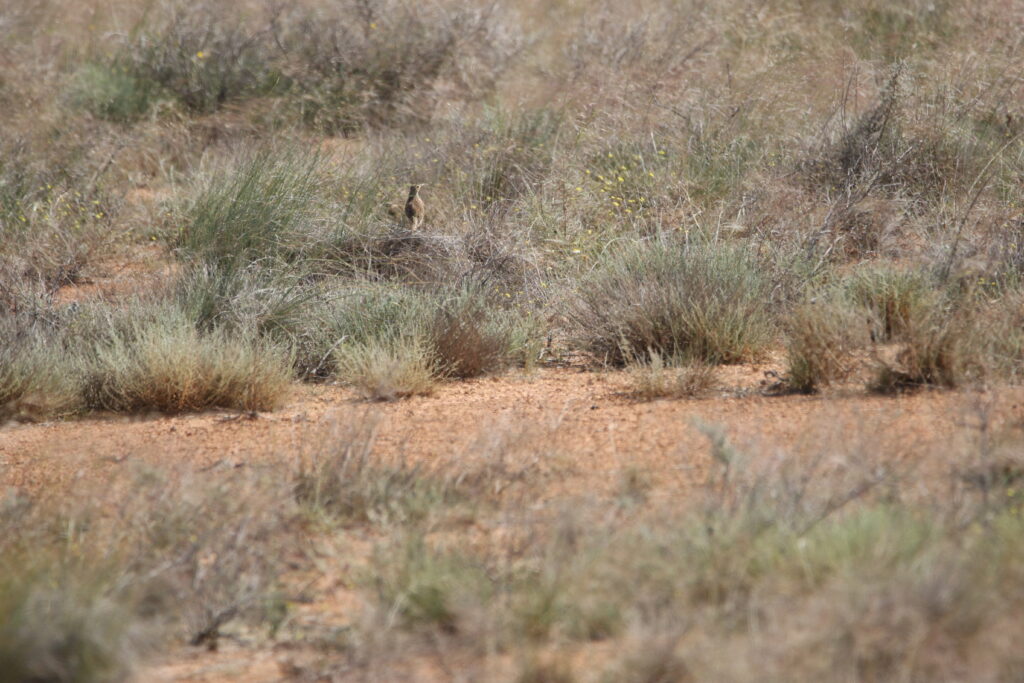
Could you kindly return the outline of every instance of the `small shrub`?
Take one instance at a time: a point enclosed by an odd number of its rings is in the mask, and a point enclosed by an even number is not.
[[[406,336],[377,338],[345,345],[334,352],[334,362],[340,378],[352,386],[366,399],[390,401],[402,398],[431,394],[435,388],[438,371],[429,349],[419,339]]]
[[[70,101],[75,105],[82,108],[99,117],[121,123],[127,123],[137,120],[146,113],[155,94],[155,88],[152,84],[127,72],[124,68],[113,65],[87,64],[76,73],[69,92]]]
[[[656,351],[661,355],[717,363],[732,363],[753,359],[763,353],[772,336],[767,284],[750,256],[739,249],[715,245],[688,246],[666,242],[635,244],[610,253],[580,285],[578,294],[568,316],[575,325],[583,345],[600,359],[620,365],[629,361],[633,353]]]
[[[154,84],[177,100],[189,110],[198,113],[212,113],[232,99],[269,92],[277,85],[277,78],[268,64],[267,46],[260,31],[248,28],[244,19],[229,7],[211,3],[174,3],[167,17],[159,17],[150,25],[137,27],[115,61],[115,69],[121,69],[138,82]]]

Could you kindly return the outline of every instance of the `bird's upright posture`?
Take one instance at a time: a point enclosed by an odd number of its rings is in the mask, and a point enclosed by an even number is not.
[[[405,207],[405,214],[409,221],[412,229],[415,230],[419,228],[423,221],[425,210],[424,203],[419,195],[419,191],[423,184],[410,185],[409,195]]]

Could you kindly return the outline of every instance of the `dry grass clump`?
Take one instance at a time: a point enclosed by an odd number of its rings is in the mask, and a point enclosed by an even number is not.
[[[498,370],[516,362],[524,362],[534,345],[536,333],[530,320],[516,313],[500,309],[480,286],[469,283],[427,294],[412,288],[388,285],[367,285],[342,291],[333,303],[325,310],[320,322],[321,334],[313,343],[325,351],[328,362],[316,364],[328,373],[335,372],[342,380],[353,384],[368,398],[387,400],[430,393],[436,382],[445,378],[467,378]],[[314,358],[318,353],[312,348],[305,352]]]
[[[936,302],[930,307],[915,314],[907,323],[906,329],[901,337],[902,347],[894,363],[880,362],[876,376],[868,388],[881,393],[889,393],[922,386],[953,387],[962,384],[971,372],[982,369],[986,361],[984,345],[974,343],[978,332],[974,318],[969,312]]]
[[[437,383],[438,371],[429,350],[421,340],[407,336],[373,338],[368,341],[347,344],[334,352],[334,362],[342,379],[356,389],[365,399],[392,401],[397,399],[432,394]]]
[[[833,293],[823,293],[812,301],[795,306],[785,322],[787,361],[786,383],[794,391],[802,393],[812,393],[831,383],[846,378],[858,365],[853,357],[854,352],[867,346],[869,341],[869,317],[861,310],[854,307],[844,296]]]
[[[221,330],[201,334],[178,310],[168,307],[159,307],[147,312],[138,308],[134,311],[140,318],[120,318],[105,328],[101,320],[94,323],[95,337],[87,347],[76,354],[83,403],[87,409],[129,412],[152,410],[171,412],[196,411],[216,407],[250,410],[269,410],[279,405],[289,389],[292,377],[286,352],[266,342]]]
[[[716,387],[716,373],[715,366],[699,361],[681,364],[671,359],[666,361],[658,351],[649,351],[645,360],[640,360],[626,367],[630,374],[633,395],[642,400],[651,400],[663,398],[698,398],[706,395]]]
[[[768,306],[769,288],[751,256],[740,249],[717,245],[687,245],[665,240],[622,247],[608,254],[591,275],[580,283],[578,295],[569,314],[582,344],[600,360],[618,364],[626,363],[634,352],[655,351],[663,355],[716,363],[738,362],[755,358],[764,351],[772,336],[772,325]]]
[[[873,377],[868,384],[870,390],[887,393],[922,387],[956,387],[975,379],[1016,371],[1018,360],[1014,307],[969,290],[957,291],[941,287],[928,273],[873,266],[855,272],[831,290],[818,295],[812,302],[801,304],[789,314],[786,330],[789,364],[787,380],[790,389],[809,393],[871,365]]]
[[[58,344],[43,331],[26,324],[24,320],[0,318],[0,421],[41,419],[69,414],[78,407],[78,398],[72,381],[67,377],[68,371]],[[45,323],[36,323],[40,327],[46,327]]]
[[[424,336],[436,363],[444,376],[454,378],[469,378],[500,370],[517,361],[525,362],[536,340],[537,332],[529,319],[516,311],[504,308],[480,286],[470,283],[450,292],[444,292],[424,331]]]
[[[445,502],[449,496],[440,483],[417,467],[405,464],[389,465],[375,461],[371,456],[380,416],[365,413],[350,421],[335,420],[321,443],[314,444],[314,450],[301,463],[295,475],[294,494],[300,505],[312,515],[326,517],[350,527],[367,523],[382,525],[409,523],[423,519],[431,509]]]
[[[882,342],[893,340],[906,333],[915,318],[935,303],[939,284],[924,270],[901,269],[881,264],[858,269],[848,281],[846,287],[853,302],[867,311],[871,317],[872,335],[875,340]]]
[[[302,444],[298,466],[293,475],[293,493],[301,508],[313,518],[338,523],[345,527],[358,527],[366,524],[393,529],[421,525],[432,528],[443,527],[447,518],[461,525],[479,509],[492,509],[514,489],[521,492],[538,471],[538,463],[556,427],[518,423],[500,423],[481,431],[478,439],[456,457],[442,463],[412,464],[381,449],[377,437],[381,416],[375,411],[356,410],[329,416],[323,429],[312,431],[310,439]]]

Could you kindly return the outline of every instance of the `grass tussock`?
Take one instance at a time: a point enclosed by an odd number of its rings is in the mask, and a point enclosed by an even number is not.
[[[292,257],[301,244],[300,229],[308,218],[316,187],[315,169],[318,161],[315,156],[301,156],[297,153],[274,154],[265,150],[239,161],[236,167],[225,174],[213,174],[184,210],[184,228],[179,239],[180,247],[185,254],[207,265],[230,270],[239,270],[260,260]]]
[[[751,257],[741,250],[707,245],[691,246],[667,242],[652,242],[624,247],[611,254],[582,284],[570,315],[584,346],[599,359],[618,364],[626,363],[630,353],[654,351],[667,357],[678,357],[714,363],[738,362],[755,358],[764,352],[772,336],[772,324],[768,311],[768,286]]]
[[[186,412],[218,407],[245,410],[269,410],[279,405],[289,390],[292,375],[286,353],[268,343],[252,340],[224,331],[200,333],[174,309],[158,308],[146,319],[122,319],[107,329],[101,329],[88,354],[79,357],[82,399],[87,409],[126,412],[153,410],[168,412]]]
[[[61,349],[44,335],[27,329],[20,329],[16,323],[3,327],[0,352],[0,421],[41,419],[69,414],[79,407],[78,399],[61,354]]]
[[[367,399],[390,401],[398,399],[432,394],[437,382],[438,371],[428,350],[420,340],[407,337],[383,338],[349,344],[335,352],[335,364],[341,377]]]

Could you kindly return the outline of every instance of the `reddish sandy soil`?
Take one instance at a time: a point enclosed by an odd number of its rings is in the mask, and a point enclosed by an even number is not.
[[[58,490],[84,480],[111,481],[132,462],[172,463],[194,468],[235,467],[294,460],[338,427],[374,414],[380,419],[374,455],[383,458],[399,456],[429,465],[491,449],[500,438],[531,439],[530,452],[549,473],[530,495],[537,502],[614,493],[624,472],[635,467],[653,482],[652,496],[685,496],[706,475],[710,462],[708,438],[694,425],[699,421],[723,426],[735,444],[765,458],[782,449],[805,452],[820,444],[851,449],[884,449],[896,458],[945,467],[941,454],[964,437],[980,408],[987,406],[995,424],[1024,421],[1024,389],[1006,388],[984,392],[927,392],[891,397],[867,396],[862,390],[817,397],[761,395],[757,390],[764,373],[776,365],[724,367],[719,378],[724,388],[708,398],[638,402],[627,395],[625,373],[602,373],[556,368],[442,385],[434,395],[387,404],[365,404],[346,389],[332,386],[296,386],[289,402],[277,412],[254,415],[220,412],[184,416],[100,417],[43,424],[9,425],[0,430],[0,487]],[[254,652],[228,643],[217,654],[188,649],[144,672],[142,680],[280,680],[287,656],[271,648]],[[358,609],[350,590],[327,588],[320,604],[301,607],[325,618]]]
[[[102,476],[135,459],[157,463],[188,463],[198,468],[246,464],[264,459],[285,460],[297,457],[323,424],[345,424],[375,412],[381,419],[375,452],[382,457],[401,455],[411,461],[438,462],[485,447],[496,437],[526,432],[531,440],[546,439],[551,458],[574,476],[554,485],[544,495],[564,495],[577,490],[599,493],[614,484],[614,475],[630,467],[641,467],[669,488],[683,487],[702,476],[708,461],[708,440],[694,425],[700,422],[723,426],[734,443],[759,453],[781,448],[807,450],[820,440],[872,447],[927,462],[930,452],[944,449],[981,405],[992,405],[996,421],[1024,420],[1024,389],[1006,388],[984,392],[925,392],[892,397],[870,396],[860,392],[827,396],[763,396],[753,390],[766,367],[741,366],[723,369],[723,385],[742,387],[723,390],[705,399],[638,401],[627,395],[624,374],[551,369],[444,385],[433,395],[387,404],[366,404],[341,387],[298,385],[285,407],[273,413],[245,414],[222,412],[179,416],[103,417],[39,424],[9,425],[0,430],[0,483],[30,489],[65,485],[80,477]]]

